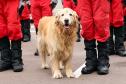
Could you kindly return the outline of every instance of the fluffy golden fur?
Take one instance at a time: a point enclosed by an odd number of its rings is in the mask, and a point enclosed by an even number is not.
[[[49,54],[50,60],[50,65],[52,70],[53,78],[61,78],[64,76],[61,73],[60,69],[62,66],[60,65],[63,65],[65,70],[66,76],[70,78],[73,77],[74,77],[72,70],[71,61],[73,49],[73,46],[76,40],[76,35],[78,23],[78,17],[76,13],[72,10],[68,8],[64,8],[57,12],[57,14],[53,16],[44,17],[41,19],[40,19],[38,27],[38,37],[37,35],[38,41],[38,47],[39,53],[42,58],[42,68],[49,68],[49,67],[46,61],[46,56],[48,56]]]

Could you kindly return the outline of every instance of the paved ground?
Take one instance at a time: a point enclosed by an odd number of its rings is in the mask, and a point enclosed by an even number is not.
[[[38,56],[34,56],[34,54],[36,47],[36,36],[34,30],[34,28],[32,28],[32,37],[31,42],[23,43],[23,53],[24,67],[24,71],[19,73],[16,73],[11,70],[6,71],[2,72],[0,72],[0,84],[126,84],[126,57],[112,56],[110,58],[110,62],[111,66],[110,69],[110,73],[107,75],[101,76],[96,73],[95,73],[88,75],[82,75],[78,78],[69,79],[65,77],[62,79],[53,79],[51,74],[51,70],[43,70],[39,67],[41,66],[40,61],[40,57]],[[84,48],[83,41],[79,42],[81,43],[76,43],[74,48],[72,64],[73,66],[73,71],[76,71],[85,61],[85,51],[83,50]],[[57,8],[61,8],[62,7],[59,3]]]

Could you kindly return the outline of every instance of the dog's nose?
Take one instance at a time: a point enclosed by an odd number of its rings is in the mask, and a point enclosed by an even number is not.
[[[67,19],[63,20],[65,21],[65,24],[69,24],[69,20]]]

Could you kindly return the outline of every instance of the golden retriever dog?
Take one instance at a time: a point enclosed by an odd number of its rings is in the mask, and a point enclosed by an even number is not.
[[[48,55],[50,59],[50,64],[53,76],[53,78],[61,78],[64,76],[61,73],[60,69],[62,64],[64,67],[65,72],[67,77],[70,78],[74,77],[72,70],[71,61],[72,56],[73,46],[76,40],[76,34],[78,26],[78,17],[76,13],[72,10],[68,8],[64,8],[57,12],[56,15],[52,16],[47,16],[40,19],[38,27],[38,37],[37,35],[38,41],[38,49],[39,53],[42,58],[42,68],[47,69],[45,68],[49,68],[46,59]]]

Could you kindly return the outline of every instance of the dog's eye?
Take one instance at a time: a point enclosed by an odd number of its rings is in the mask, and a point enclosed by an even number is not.
[[[63,16],[64,16],[64,14],[60,15]]]
[[[68,14],[71,16],[72,16],[72,14]]]

